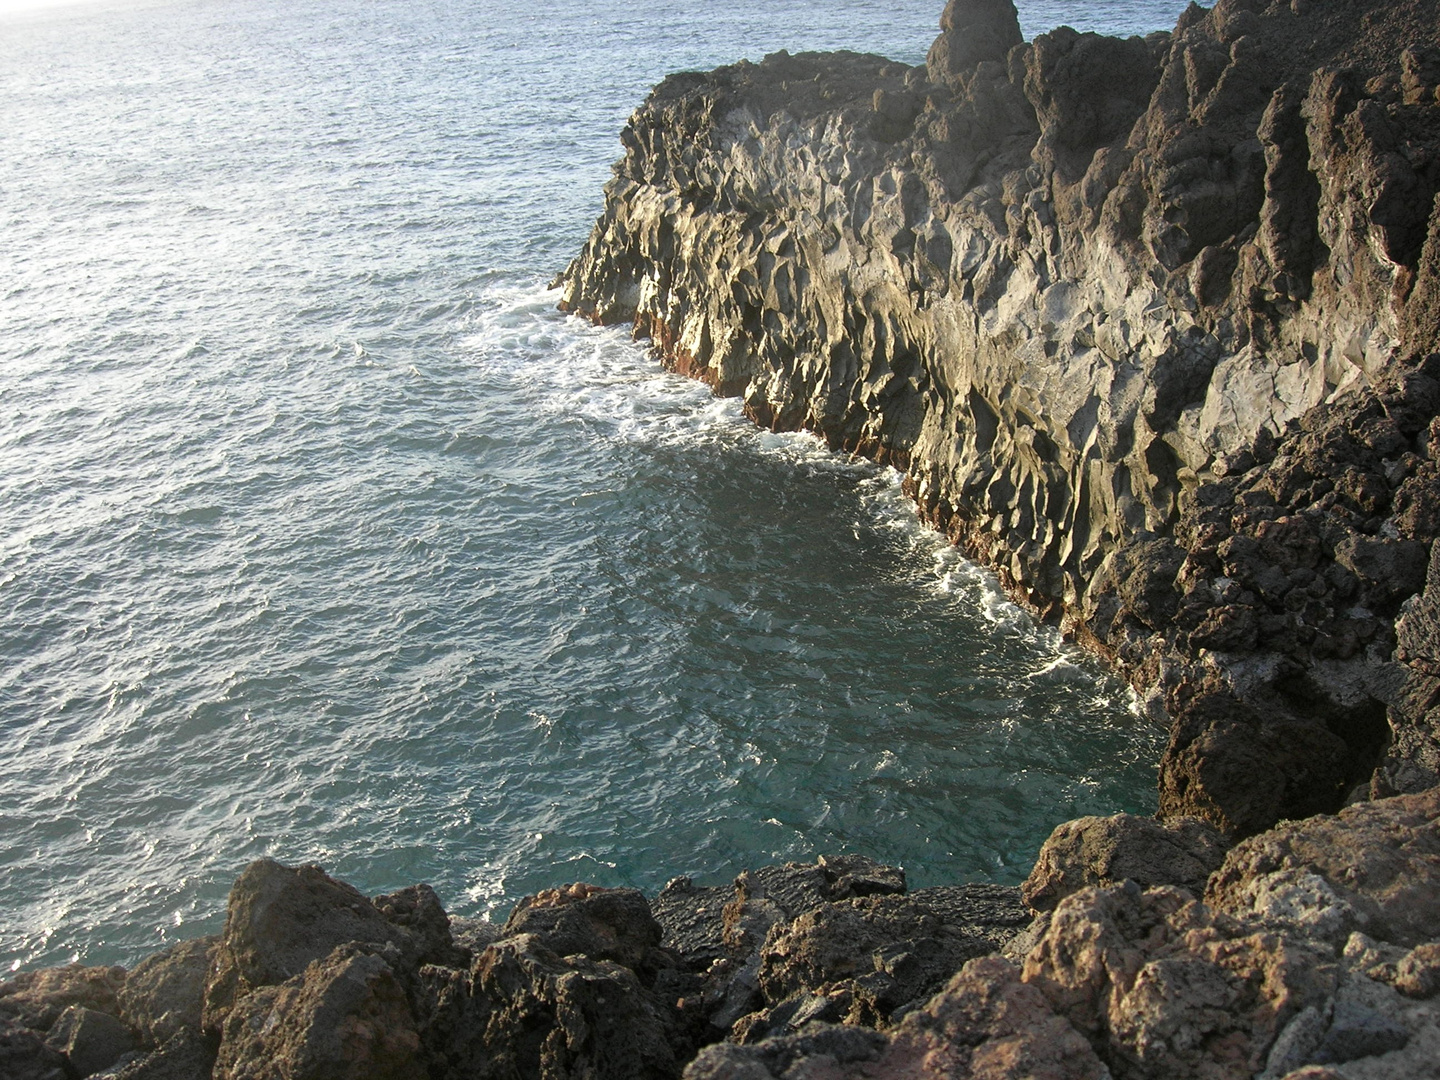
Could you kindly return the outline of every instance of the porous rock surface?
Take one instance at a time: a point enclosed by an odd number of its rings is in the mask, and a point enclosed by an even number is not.
[[[923,513],[1025,601],[1121,667],[1173,733],[1158,777],[1162,817],[1197,816],[1232,838],[1342,806],[1348,798],[1418,791],[1440,780],[1440,577],[1429,562],[1440,521],[1440,210],[1440,12],[1434,0],[1223,0],[1210,10],[1191,5],[1172,32],[1121,40],[1061,28],[1022,43],[1010,0],[951,0],[925,67],[851,53],[788,55],[665,79],[630,120],[602,215],[583,251],[560,278],[562,307],[603,323],[631,323],[673,367],[743,400],[755,421],[777,429],[810,429],[838,447],[900,467]]]
[[[1050,896],[1033,925],[1019,889],[979,884],[908,890],[903,871],[854,854],[758,868],[721,887],[674,879],[653,903],[638,891],[572,883],[523,898],[503,925],[456,920],[477,951],[454,945],[439,899],[424,885],[370,900],[315,868],[256,862],[235,882],[223,935],[174,946],[133,969],[71,967],[24,973],[0,987],[0,1066],[16,1077],[104,1076],[113,1080],[322,1080],[352,1078],[667,1080],[934,1077],[1069,1080],[1300,1080],[1435,1077],[1440,1051],[1440,787],[1277,826],[1232,847],[1200,893],[1171,883],[1103,880]],[[1170,868],[1189,881],[1188,858],[1213,856],[1215,836],[1194,823],[1142,826],[1123,818],[1080,821],[1077,832],[1113,849],[1099,864]],[[212,1007],[223,990],[227,1004],[217,1030]],[[1077,874],[1098,865],[1084,844]],[[1050,867],[1075,882],[1059,855]]]
[[[631,1080],[675,1078],[704,1043],[788,1031],[805,1003],[846,1001],[825,1015],[875,1027],[908,1001],[918,1005],[972,957],[992,952],[1018,932],[1028,916],[1016,889],[985,885],[931,888],[907,896],[903,871],[854,854],[747,870],[728,886],[700,887],[676,878],[653,904],[637,890],[573,883],[524,897],[503,924],[450,919],[433,890],[422,884],[371,899],[312,865],[294,868],[261,859],[243,871],[231,891],[223,934],[177,944],[126,971],[119,967],[69,967],[22,973],[0,987],[0,1077],[59,1079],[93,1075],[122,1080],[420,1080],[537,1077]]]

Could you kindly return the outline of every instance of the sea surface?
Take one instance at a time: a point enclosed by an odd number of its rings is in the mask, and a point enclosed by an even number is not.
[[[573,879],[656,890],[674,874],[718,884],[747,866],[851,849],[906,866],[912,884],[1019,880],[1054,823],[1079,814],[1150,810],[1163,734],[1134,714],[1126,687],[1003,600],[992,580],[917,524],[893,473],[830,454],[808,437],[764,434],[699,385],[666,373],[623,329],[596,329],[556,313],[547,285],[588,235],[627,114],[666,73],[792,50],[858,47],[916,64],[935,35],[940,0],[378,3],[368,0],[196,2],[75,6],[0,19],[0,972],[75,960],[129,963],[164,943],[219,929],[229,883],[251,858],[311,861],[373,893],[428,880],[453,912],[500,916],[525,892]],[[1065,20],[1079,28],[1139,33],[1172,25],[1182,0],[1023,5],[1028,35]]]

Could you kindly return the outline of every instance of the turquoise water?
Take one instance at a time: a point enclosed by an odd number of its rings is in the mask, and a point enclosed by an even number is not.
[[[654,889],[679,872],[717,882],[752,864],[851,848],[906,865],[913,882],[1017,881],[1054,823],[1080,813],[1150,809],[1161,734],[1132,715],[1125,688],[1004,602],[991,581],[917,526],[892,474],[831,456],[806,437],[762,434],[696,384],[666,374],[620,330],[597,330],[557,314],[544,285],[584,241],[627,113],[667,71],[804,48],[865,47],[917,63],[932,37],[939,3],[574,4],[542,15],[534,5],[235,2],[62,9],[0,21],[0,810],[0,970],[69,961],[130,962],[159,944],[218,928],[230,880],[253,857],[311,860],[373,892],[427,879],[455,912],[495,913],[535,888],[576,879]],[[1102,30],[1172,23],[1180,4],[1090,5]],[[1063,17],[1084,29],[1085,7],[1065,4]]]

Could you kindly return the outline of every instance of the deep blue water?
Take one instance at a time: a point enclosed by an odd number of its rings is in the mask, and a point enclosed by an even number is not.
[[[0,672],[0,969],[77,960],[130,962],[157,945],[217,928],[231,879],[254,856],[315,861],[371,892],[427,879],[457,913],[500,912],[526,891],[572,879],[655,888],[679,872],[719,882],[746,866],[850,848],[905,865],[914,883],[1019,879],[1051,826],[1078,813],[1149,810],[1162,735],[1132,715],[1124,687],[1001,600],[991,581],[917,526],[892,474],[829,455],[806,437],[760,433],[698,385],[665,373],[621,330],[598,330],[558,315],[544,286],[586,238],[626,115],[665,73],[774,51],[858,46],[917,63],[935,34],[939,0],[570,4],[227,1],[74,8],[0,19]],[[1026,5],[1027,33],[1064,20],[1084,29],[1147,30],[1172,24],[1182,3]]]

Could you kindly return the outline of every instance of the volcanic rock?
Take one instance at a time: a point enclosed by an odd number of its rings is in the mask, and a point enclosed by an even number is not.
[[[1197,894],[1203,893],[1209,874],[1221,866],[1227,845],[1214,829],[1195,818],[1180,818],[1164,823],[1126,813],[1108,817],[1084,817],[1058,825],[1044,844],[1021,891],[1026,903],[1036,911],[1050,911],[1062,898],[1087,886],[1118,884],[1130,879],[1143,886],[1173,884]]]

